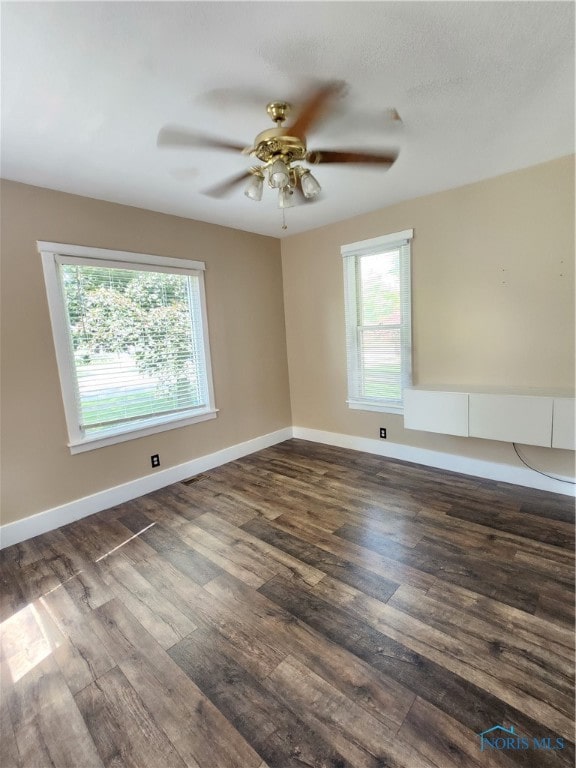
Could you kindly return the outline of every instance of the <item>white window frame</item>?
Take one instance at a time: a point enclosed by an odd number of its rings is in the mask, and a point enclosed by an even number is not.
[[[401,341],[401,392],[412,383],[411,285],[411,241],[413,237],[413,229],[403,231],[341,246],[341,254],[343,258],[345,303],[348,394],[347,405],[351,409],[403,414],[403,396],[398,401],[375,397],[371,399],[361,394],[361,354],[359,314],[358,312],[360,287],[358,277],[359,259],[364,256],[400,249],[400,293],[401,315],[400,329]]]
[[[41,241],[37,241],[37,248],[41,256],[64,408],[69,439],[68,446],[72,454],[86,451],[216,418],[218,411],[215,407],[205,294],[204,276],[205,266],[204,262],[161,256]],[[72,345],[67,312],[59,271],[60,263],[71,263],[70,259],[78,259],[80,263],[92,262],[101,266],[103,261],[118,269],[125,265],[140,265],[144,269],[151,269],[177,274],[193,275],[199,278],[199,288],[207,385],[208,401],[206,406],[192,415],[171,414],[155,417],[154,421],[144,426],[121,425],[118,432],[104,436],[86,435],[81,426],[77,400],[76,370],[73,361]]]

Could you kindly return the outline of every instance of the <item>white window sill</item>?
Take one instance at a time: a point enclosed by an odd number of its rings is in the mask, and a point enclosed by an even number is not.
[[[346,400],[347,404],[350,409],[357,410],[390,413],[403,415],[404,411],[403,404],[383,403],[372,401],[356,401]]]
[[[190,416],[184,418],[172,419],[142,427],[142,426],[131,429],[125,428],[123,432],[104,436],[94,436],[68,443],[71,454],[75,454],[92,450],[118,443],[154,434],[161,432],[186,426],[208,420],[216,418],[219,409],[213,409]]]

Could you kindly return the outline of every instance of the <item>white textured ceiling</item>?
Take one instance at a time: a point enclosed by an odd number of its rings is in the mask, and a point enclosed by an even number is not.
[[[289,235],[438,190],[447,189],[574,152],[574,4],[570,2],[401,2],[28,2],[2,3],[2,177],[279,237],[283,234],[273,191],[259,204],[244,197],[241,186],[230,198],[215,200],[200,191],[254,164],[251,159],[230,152],[203,149],[167,150],[156,147],[157,132],[164,124],[177,124],[249,145],[256,134],[272,125],[264,109],[268,100],[296,100],[313,80],[345,79],[349,92],[336,111],[308,136],[308,149],[336,147],[382,149],[400,146],[400,157],[390,171],[354,166],[319,166],[314,172],[324,189],[321,201],[287,210]],[[401,131],[384,120],[388,107],[396,107],[405,123]]]

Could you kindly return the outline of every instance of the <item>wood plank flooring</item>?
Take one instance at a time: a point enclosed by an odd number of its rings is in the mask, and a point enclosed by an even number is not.
[[[4,768],[494,768],[570,768],[574,762],[574,499],[296,440],[289,441],[2,551],[1,558],[1,670],[0,765]],[[479,733],[497,725],[514,728],[530,748],[481,750]],[[559,749],[534,748],[533,739],[549,738]]]

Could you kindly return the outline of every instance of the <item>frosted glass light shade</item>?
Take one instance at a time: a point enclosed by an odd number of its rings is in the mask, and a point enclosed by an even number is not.
[[[280,189],[286,186],[289,182],[289,170],[285,163],[282,160],[278,159],[269,167],[269,182],[271,187]]]
[[[321,186],[315,178],[309,171],[305,171],[302,175],[300,180],[301,184],[302,191],[305,197],[310,199],[318,195],[321,190]]]
[[[286,208],[294,206],[293,195],[293,190],[287,186],[279,190],[278,205],[279,208]]]
[[[253,174],[249,180],[243,193],[249,198],[256,201],[261,201],[263,192],[263,187],[264,177],[260,174]]]

